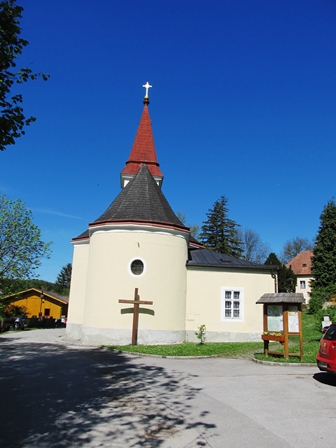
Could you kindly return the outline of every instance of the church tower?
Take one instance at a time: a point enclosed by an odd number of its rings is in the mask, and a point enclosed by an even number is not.
[[[161,189],[163,177],[157,160],[148,108],[149,103],[148,90],[150,86],[147,82],[143,112],[130,155],[120,176],[122,188],[121,192],[105,211],[94,221],[90,223],[87,230],[72,241],[74,248],[73,267],[67,328],[67,337],[79,339],[86,343],[103,344],[131,344],[132,309],[119,302],[120,299],[132,299],[136,288],[141,300],[154,302],[148,309],[140,308],[138,341],[145,344],[182,342],[185,337],[187,273],[188,248],[190,237],[189,228],[183,225],[171,208]]]
[[[150,172],[159,186],[161,187],[163,180],[163,176],[160,170],[157,159],[152,130],[151,122],[148,109],[149,103],[148,89],[152,87],[148,82],[142,86],[146,88],[146,93],[143,101],[144,107],[140,122],[130,154],[125,166],[120,175],[121,186],[123,189],[132,178],[133,178],[140,168],[141,164],[145,163]]]

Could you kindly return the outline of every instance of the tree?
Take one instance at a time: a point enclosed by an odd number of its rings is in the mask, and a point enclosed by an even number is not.
[[[295,292],[297,282],[297,278],[294,272],[291,267],[287,268],[278,258],[275,253],[270,253],[269,256],[265,262],[265,265],[273,266],[277,266],[279,268],[278,273],[278,293],[285,292],[283,293]]]
[[[57,292],[55,288],[55,284],[50,282],[45,281],[40,279],[21,279],[2,278],[1,285],[2,289],[6,291],[10,291],[10,293],[14,293],[22,291],[28,289],[33,288],[41,290],[53,292]]]
[[[242,242],[243,251],[243,258],[252,262],[262,264],[260,263],[264,263],[270,250],[269,245],[264,243],[256,232],[251,229],[246,229],[239,232],[239,238]]]
[[[286,242],[281,253],[280,258],[283,263],[286,264],[299,254],[301,252],[307,250],[311,250],[313,249],[313,245],[311,241],[310,241],[306,238],[298,237],[298,236],[290,240],[286,241]]]
[[[312,274],[315,278],[311,282],[312,289],[319,288],[324,288],[336,284],[336,205],[334,199],[331,199],[324,208],[320,217],[320,224],[314,248],[313,247],[312,268]]]
[[[199,225],[195,224],[189,224],[191,223],[186,224],[187,218],[186,220],[186,215],[182,213],[184,212],[179,211],[176,214],[176,215],[183,224],[190,228],[190,233],[193,237],[197,239],[199,234]]]
[[[228,208],[227,206],[228,200],[225,196],[221,196],[221,198],[214,203],[213,208],[205,215],[209,218],[203,223],[199,237],[200,241],[208,248],[224,254],[230,255],[236,257],[241,257],[243,252],[242,242],[239,238],[238,231],[238,224],[234,221],[228,218]]]
[[[69,293],[70,288],[72,271],[72,267],[71,263],[69,263],[63,267],[60,272],[55,283],[55,288],[57,293],[58,292],[65,295]]]
[[[28,45],[28,41],[19,37],[21,30],[19,20],[22,16],[23,7],[16,5],[16,0],[6,0],[0,2],[0,105],[0,151],[5,150],[6,147],[15,143],[15,139],[25,134],[24,127],[29,125],[37,119],[33,116],[26,118],[23,109],[21,105],[23,101],[21,94],[16,93],[12,96],[10,96],[12,88],[16,84],[21,84],[30,80],[35,80],[39,77],[46,81],[50,76],[42,73],[34,74],[30,68],[22,68],[15,71],[17,57],[22,53],[23,48]]]
[[[33,217],[31,212],[20,199],[13,201],[9,200],[5,195],[0,195],[0,290],[4,293],[6,293],[3,288],[6,279],[21,279],[30,278],[33,273],[41,264],[41,259],[50,255],[50,247],[51,243],[44,243],[41,239],[41,231],[33,222]]]

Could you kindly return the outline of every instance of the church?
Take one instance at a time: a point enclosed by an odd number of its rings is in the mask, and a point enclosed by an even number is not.
[[[74,248],[67,331],[67,338],[79,340],[88,344],[128,345],[136,338],[138,344],[164,344],[198,340],[194,334],[201,325],[205,325],[207,341],[218,342],[260,341],[263,325],[262,306],[255,304],[262,294],[276,292],[277,274],[270,266],[259,265],[206,249],[190,235],[190,229],[179,220],[162,191],[163,176],[157,158],[149,112],[149,83],[147,82],[141,118],[128,159],[120,174],[121,192],[99,217],[90,223],[84,232],[71,240]]]

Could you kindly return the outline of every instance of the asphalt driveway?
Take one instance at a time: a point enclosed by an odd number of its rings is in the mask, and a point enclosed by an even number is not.
[[[235,360],[218,358],[189,360],[141,357],[112,352],[95,347],[71,346],[63,343],[64,329],[4,333],[0,335],[0,373],[1,395],[0,418],[0,446],[13,447],[186,447],[321,447],[334,445],[336,422],[335,412],[336,392],[336,379],[330,378],[315,367],[264,366],[247,360]]]

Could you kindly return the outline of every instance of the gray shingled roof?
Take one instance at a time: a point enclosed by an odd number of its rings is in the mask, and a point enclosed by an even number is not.
[[[282,303],[304,303],[304,297],[302,293],[266,293],[255,303],[259,304],[263,304]]]
[[[136,175],[126,186],[102,215],[93,222],[96,223],[102,222],[131,221],[141,221],[165,224],[181,227],[188,230],[178,218],[173,211],[165,197],[145,164],[143,164]]]
[[[241,259],[236,258],[231,256],[222,254],[208,249],[197,249],[193,250],[189,250],[189,258],[187,262],[187,266],[215,267],[228,268],[258,269],[269,270],[276,268],[275,266],[269,266],[257,264],[251,262],[247,260]]]

